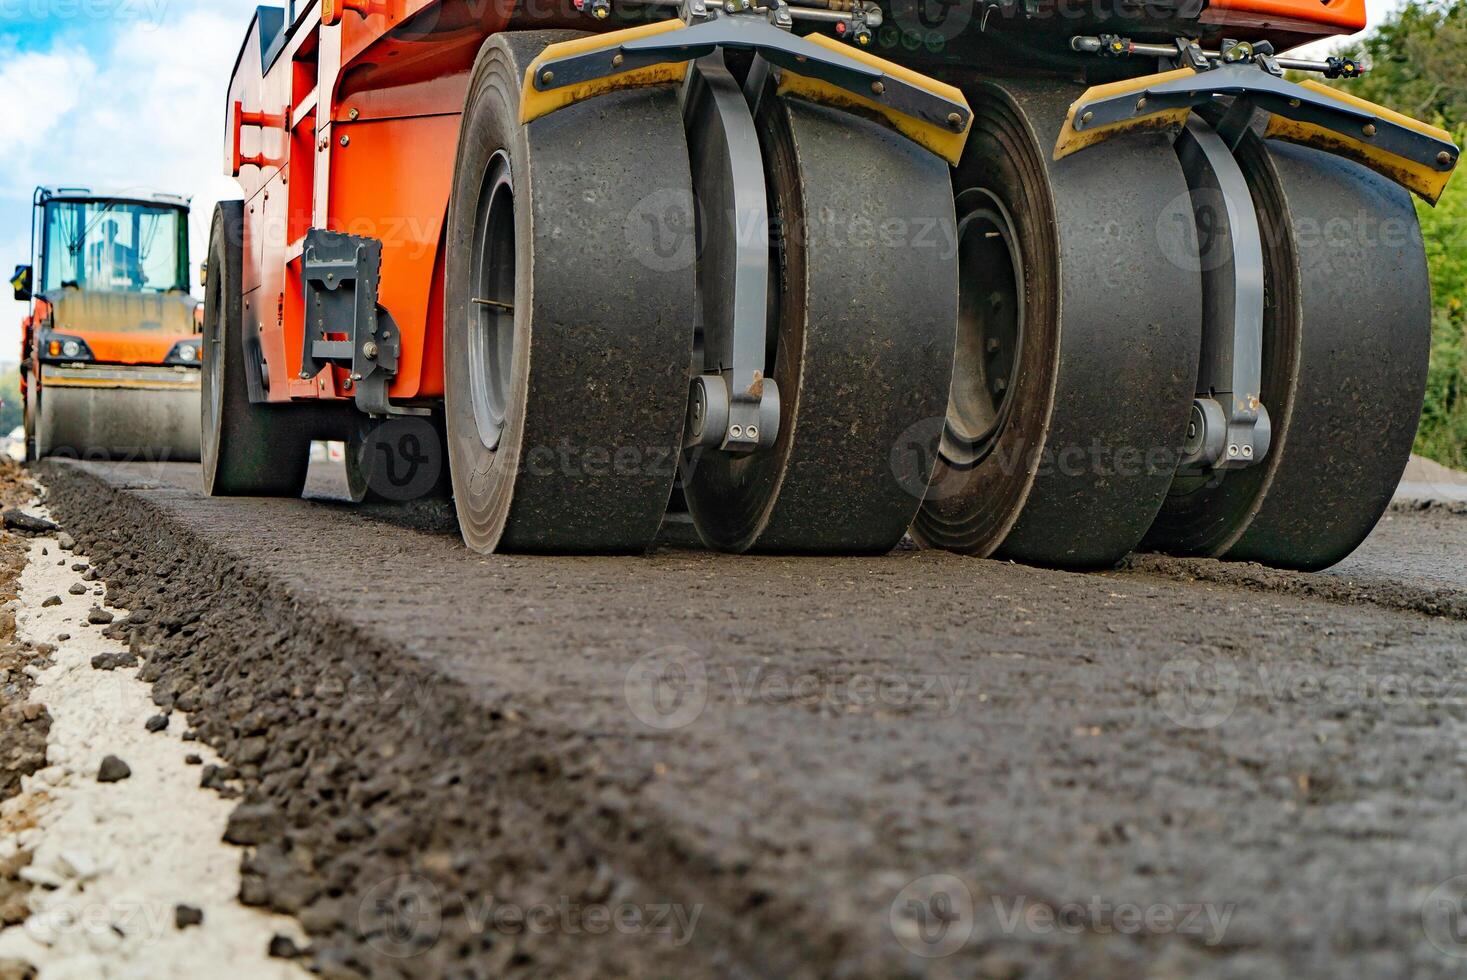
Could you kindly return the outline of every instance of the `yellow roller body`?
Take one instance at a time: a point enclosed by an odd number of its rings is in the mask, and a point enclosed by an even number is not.
[[[936,95],[963,108],[961,129],[936,124],[821,80],[787,69],[781,71],[778,92],[878,119],[955,166],[960,159],[973,116],[960,89],[823,35],[811,34],[803,40],[875,69],[890,77]],[[629,42],[687,29],[682,20],[670,20],[550,45],[531,64],[525,74],[519,120],[523,125],[567,106],[620,89],[682,83],[687,73],[688,61],[673,61],[630,70],[585,82],[541,91],[534,84],[550,64],[592,52],[613,50]]]

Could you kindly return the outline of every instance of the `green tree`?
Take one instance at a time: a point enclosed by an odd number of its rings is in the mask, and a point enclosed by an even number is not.
[[[1467,2],[1441,3],[1410,0],[1360,43],[1344,48],[1349,54],[1366,60],[1372,67],[1363,78],[1332,83],[1359,96],[1455,131],[1467,123]]]
[[[18,365],[0,375],[0,439],[8,435],[14,428],[23,424],[23,408],[20,393]]]
[[[1344,53],[1368,60],[1372,69],[1362,78],[1331,83],[1339,88],[1452,131],[1459,146],[1467,141],[1467,0],[1445,3],[1410,0],[1360,43],[1342,48]],[[1451,466],[1467,470],[1467,187],[1461,174],[1456,176],[1435,209],[1417,202],[1433,287],[1433,345],[1426,400],[1415,451]]]

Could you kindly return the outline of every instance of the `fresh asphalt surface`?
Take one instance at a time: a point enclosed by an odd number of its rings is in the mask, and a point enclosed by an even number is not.
[[[100,565],[117,601],[137,611],[160,701],[177,709],[240,770],[258,849],[244,864],[250,900],[298,914],[314,938],[314,964],[329,975],[1133,977],[1454,976],[1467,964],[1467,622],[1467,519],[1448,510],[1394,511],[1356,557],[1318,577],[1144,557],[1113,573],[1075,574],[906,550],[878,559],[734,558],[668,547],[641,559],[484,557],[461,548],[446,509],[351,508],[333,474],[315,473],[306,501],[208,500],[197,492],[197,467],[59,463],[43,470],[52,509]],[[373,689],[407,677],[416,696],[332,699],[345,683]],[[535,929],[485,907],[545,911]]]

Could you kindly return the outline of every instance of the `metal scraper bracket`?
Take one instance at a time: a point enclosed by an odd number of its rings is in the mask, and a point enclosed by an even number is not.
[[[778,387],[765,373],[769,272],[769,218],[763,159],[751,109],[739,85],[726,66],[720,52],[694,62],[683,90],[683,109],[698,208],[698,239],[703,245],[698,259],[697,278],[704,372],[693,380],[686,439],[688,445],[741,453],[772,447],[778,434],[780,407]]]
[[[823,81],[864,99],[877,99],[891,110],[945,130],[963,132],[973,116],[966,102],[949,99],[842,51],[822,46],[773,24],[764,12],[724,14],[706,7],[706,15],[680,30],[629,39],[617,46],[537,62],[532,82],[537,91],[545,92],[580,86],[626,72],[670,62],[698,61],[721,49],[751,50],[775,66]]]
[[[347,389],[353,391],[358,409],[372,416],[427,414],[427,410],[391,406],[387,392],[397,370],[401,347],[400,334],[389,312],[377,302],[383,243],[374,239],[312,228],[306,236],[302,256],[302,276],[305,294],[305,320],[300,379],[314,378],[330,365],[349,369]]]
[[[1278,116],[1310,124],[1356,139],[1366,137],[1383,152],[1448,174],[1455,166],[1458,150],[1454,144],[1275,76],[1253,64],[1224,65],[1186,77],[1158,82],[1140,94],[1128,93],[1083,102],[1077,107],[1076,130],[1082,130],[1125,122],[1137,117],[1171,109],[1196,108],[1229,96],[1248,99],[1254,106]]]
[[[1295,83],[1284,78],[1283,60],[1260,51],[1264,46],[1234,42],[1218,56],[1180,39],[1172,59],[1179,67],[1159,74],[1094,86],[1073,103],[1054,149],[1057,160],[1124,133],[1179,127],[1193,110],[1212,104],[1227,111],[1217,130],[1235,148],[1247,125],[1263,114],[1262,136],[1312,146],[1351,159],[1404,186],[1433,206],[1439,201],[1459,161],[1460,152],[1448,132],[1314,81]],[[1139,52],[1140,45],[1120,43],[1122,56]],[[1078,38],[1072,44],[1085,51],[1093,38]]]
[[[1198,231],[1198,261],[1203,283],[1203,343],[1197,388],[1181,466],[1187,469],[1236,469],[1256,464],[1267,454],[1271,440],[1271,419],[1261,400],[1262,354],[1265,295],[1262,237],[1245,176],[1225,142],[1201,120],[1193,118],[1178,136],[1175,146],[1187,180]]]

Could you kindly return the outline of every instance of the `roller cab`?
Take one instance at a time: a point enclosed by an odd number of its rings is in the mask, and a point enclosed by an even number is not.
[[[19,267],[13,285],[18,299],[31,299],[34,308],[26,321],[22,357],[28,453],[33,459],[54,455],[163,461],[199,459],[199,395],[202,354],[197,301],[189,292],[188,202],[172,195],[110,196],[79,189],[40,189],[35,195],[34,265]]]

